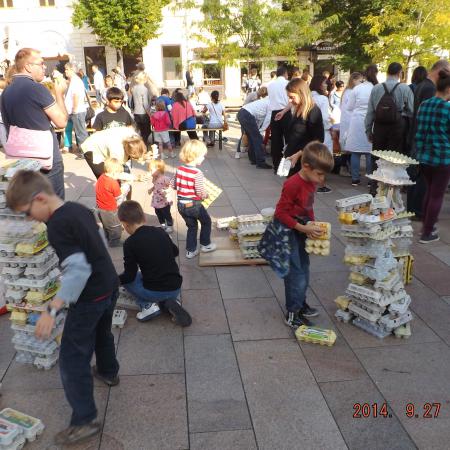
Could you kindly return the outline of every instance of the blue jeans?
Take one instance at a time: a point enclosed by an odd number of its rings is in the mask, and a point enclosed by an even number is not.
[[[68,119],[68,120],[64,133],[64,147],[71,148],[72,146],[72,137],[73,127],[73,123],[71,119]]]
[[[61,158],[54,163],[52,169],[44,172],[48,179],[52,185],[55,192],[57,196],[64,200],[65,198],[64,172],[64,164]],[[59,148],[58,151],[59,153]]]
[[[246,110],[242,109],[237,113],[237,118],[242,128],[247,135],[249,142],[249,146],[248,151],[250,160],[258,165],[264,164],[266,159],[265,154],[263,143],[263,138],[259,130],[256,120],[253,115]]]
[[[86,112],[81,112],[83,113],[72,114],[68,117],[73,123],[73,127],[78,145],[81,145],[88,137],[88,133],[86,127]]]
[[[135,297],[137,303],[141,309],[145,306],[152,303],[157,303],[172,299],[176,300],[180,294],[181,288],[173,291],[154,291],[146,289],[143,285],[142,273],[139,271],[136,276],[135,280],[128,284],[123,285],[124,288]]]
[[[356,181],[360,179],[360,161],[361,155],[365,155],[366,169],[366,174],[372,174],[372,158],[370,153],[351,152],[351,172],[352,180]]]
[[[211,243],[211,219],[208,213],[200,201],[192,201],[193,206],[186,207],[186,205],[178,202],[178,211],[185,221],[187,227],[186,250],[193,253],[197,248],[197,243],[198,221],[201,225],[200,238],[200,244],[206,246]]]
[[[285,288],[286,308],[288,312],[297,312],[305,305],[307,288],[309,284],[309,266],[310,268],[309,256],[305,249],[305,238],[294,231],[290,235],[290,243],[291,247],[290,260],[290,267],[288,275],[284,279]]]
[[[71,426],[80,426],[88,423],[96,418],[97,412],[93,392],[93,379],[91,369],[91,359],[95,351],[98,372],[108,378],[114,378],[119,370],[119,364],[115,354],[114,337],[111,331],[112,317],[118,294],[117,289],[111,296],[101,301],[76,303],[70,306],[66,318],[62,337],[59,362],[61,379],[66,397],[72,409]]]

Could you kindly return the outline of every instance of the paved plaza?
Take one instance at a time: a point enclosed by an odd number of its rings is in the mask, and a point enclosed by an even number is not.
[[[283,324],[284,304],[283,283],[267,266],[200,268],[197,260],[185,259],[185,224],[178,214],[173,237],[180,247],[179,263],[183,277],[182,302],[193,318],[192,326],[182,330],[163,315],[147,323],[138,323],[132,310],[124,328],[114,330],[120,366],[121,384],[110,389],[95,381],[95,394],[103,431],[97,439],[71,449],[132,450],[224,450],[357,449],[449,449],[450,435],[450,195],[446,197],[439,225],[440,242],[423,246],[415,244],[413,250],[415,260],[414,281],[406,288],[412,297],[412,336],[408,341],[389,337],[381,341],[348,324],[334,320],[335,305],[333,299],[344,292],[349,270],[343,263],[344,241],[340,235],[334,204],[336,199],[367,191],[365,186],[351,188],[350,179],[331,175],[329,180],[334,192],[316,197],[315,210],[317,219],[331,222],[333,228],[332,251],[330,257],[311,257],[311,285],[307,301],[321,312],[315,324],[335,331],[339,337],[332,348],[297,342],[291,330]],[[69,424],[70,409],[65,399],[57,367],[49,371],[41,371],[15,362],[8,317],[0,318],[0,374],[2,386],[1,408],[9,406],[40,418],[47,428],[38,441],[26,445],[27,449],[57,449],[52,444],[53,435]],[[283,181],[269,170],[256,170],[245,157],[236,161],[234,154],[238,129],[233,124],[223,151],[210,149],[202,168],[207,178],[222,187],[224,192],[208,210],[213,218],[256,212],[265,207],[275,206]],[[93,176],[85,162],[76,160],[73,155],[65,155],[67,199],[95,205]],[[152,225],[158,223],[151,208],[146,183],[135,183],[133,198],[141,202]],[[438,418],[423,418],[425,403],[440,403]],[[355,404],[371,405],[371,417],[354,418]],[[110,250],[117,270],[122,271],[122,248]],[[373,417],[374,408],[379,410],[386,401],[389,415]],[[408,418],[405,411],[408,403],[414,404],[417,417]],[[214,230],[213,237],[225,233]]]

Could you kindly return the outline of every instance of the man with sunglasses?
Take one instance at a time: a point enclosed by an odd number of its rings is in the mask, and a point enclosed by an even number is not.
[[[23,48],[17,52],[14,63],[15,71],[12,83],[3,91],[0,108],[6,129],[8,134],[11,125],[30,130],[50,131],[53,138],[53,164],[51,169],[44,172],[51,183],[56,193],[60,198],[64,199],[64,167],[57,139],[52,124],[58,128],[64,128],[67,123],[67,113],[64,103],[65,84],[55,79],[55,99],[51,94],[49,90],[41,83],[44,79],[46,66],[39,51],[31,48]]]

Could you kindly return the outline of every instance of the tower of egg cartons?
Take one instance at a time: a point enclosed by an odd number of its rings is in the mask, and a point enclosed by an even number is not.
[[[404,264],[395,257],[409,255],[412,229],[409,220],[410,214],[406,212],[401,196],[400,187],[412,183],[406,172],[407,166],[417,162],[394,151],[373,152],[379,158],[377,170],[369,177],[378,181],[377,197],[365,194],[337,200],[336,205],[342,227],[342,235],[347,238],[344,261],[350,268],[349,283],[344,296],[340,296],[335,300],[339,308],[335,314],[338,319],[355,325],[373,335],[383,338],[393,333],[398,337],[409,337],[411,333],[410,324],[412,317],[409,307],[411,300],[404,287]]]
[[[0,272],[4,287],[4,300],[7,304],[7,308],[11,313],[11,326],[14,331],[12,342],[17,351],[16,356],[16,362],[33,364],[39,368],[50,368],[55,364],[58,358],[58,349],[63,326],[64,314],[59,314],[56,319],[57,323],[49,339],[43,341],[36,338],[34,334],[36,322],[40,318],[40,313],[46,310],[48,301],[56,294],[60,273],[58,267],[58,259],[54,251],[48,244],[46,228],[45,224],[27,220],[24,214],[17,214],[6,207],[5,195],[9,181],[16,172],[21,169],[32,170],[39,170],[40,166],[38,162],[31,160],[20,160],[0,167]]]

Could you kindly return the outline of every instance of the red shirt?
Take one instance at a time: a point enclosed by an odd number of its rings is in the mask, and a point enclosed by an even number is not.
[[[117,211],[117,204],[116,197],[119,197],[121,194],[120,186],[118,181],[110,177],[105,174],[102,174],[97,181],[96,186],[96,202],[99,209],[110,211]]]
[[[316,185],[313,183],[305,180],[297,173],[285,181],[280,198],[276,206],[275,217],[283,224],[290,228],[294,228],[298,221],[293,217],[298,216],[308,217],[310,220],[314,220],[313,201],[314,203],[314,194],[316,190]]]

